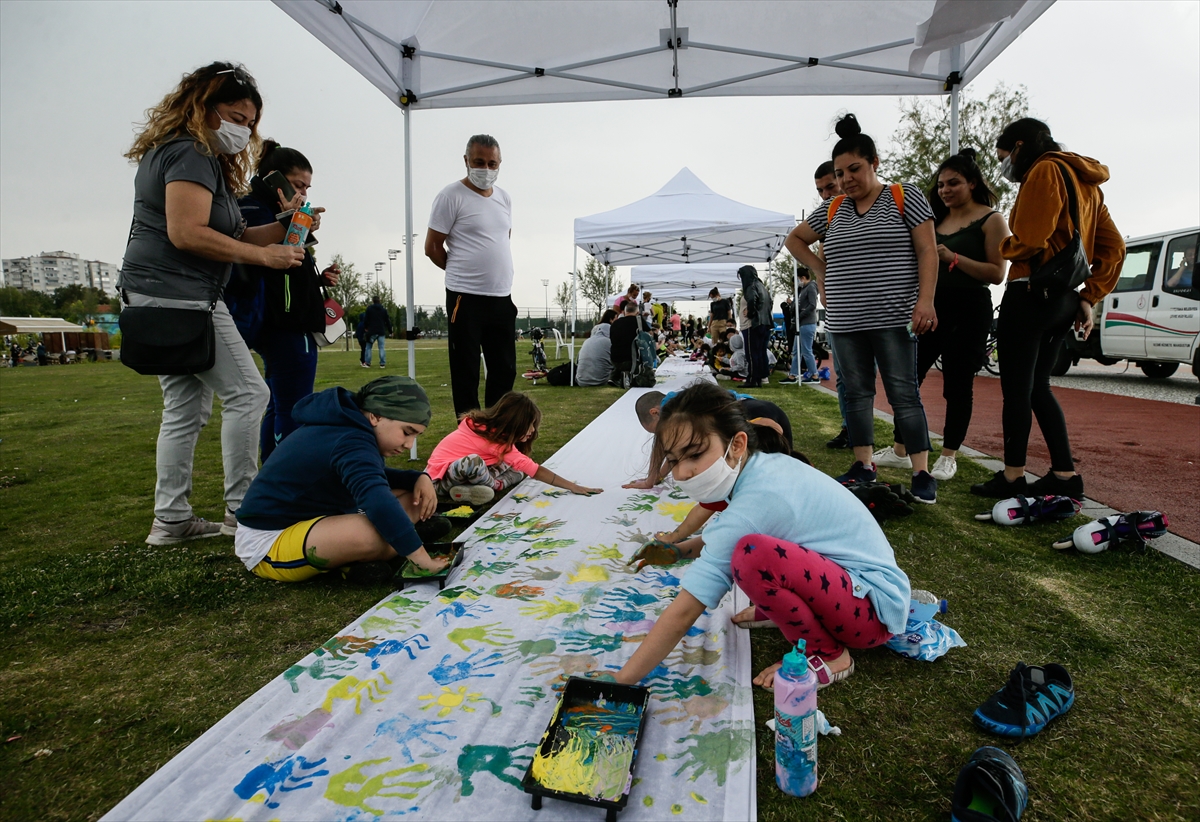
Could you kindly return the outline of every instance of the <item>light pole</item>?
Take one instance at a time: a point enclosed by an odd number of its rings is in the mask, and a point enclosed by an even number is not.
[[[392,274],[392,264],[397,258],[401,251],[396,249],[388,249],[389,288],[394,293],[394,288]]]
[[[544,288],[545,302],[546,322],[548,328],[550,324],[549,320],[548,301],[548,291],[549,279],[543,278],[542,281]]]
[[[383,262],[375,262],[374,267],[377,281],[381,282],[380,274],[385,265]]]

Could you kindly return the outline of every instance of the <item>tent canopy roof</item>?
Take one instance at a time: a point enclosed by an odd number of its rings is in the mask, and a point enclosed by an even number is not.
[[[715,264],[642,265],[631,267],[631,282],[639,285],[643,292],[650,291],[654,303],[680,301],[706,301],[712,288],[717,287],[723,296],[730,297],[743,287],[736,273],[743,263],[719,263]]]
[[[652,0],[508,0],[273,0],[278,6],[363,75],[395,104],[417,109],[534,103],[711,96],[940,94],[953,73],[963,85],[976,76],[1052,4],[1053,0],[841,0],[837,2]]]
[[[575,244],[601,261],[613,265],[648,263],[765,262],[775,257],[795,223],[793,215],[747,206],[713,192],[688,169],[684,168],[655,194],[614,210],[576,219],[574,224]]]
[[[81,326],[60,318],[10,317],[0,317],[0,333],[9,334],[19,334],[49,332],[81,332],[86,330]]]

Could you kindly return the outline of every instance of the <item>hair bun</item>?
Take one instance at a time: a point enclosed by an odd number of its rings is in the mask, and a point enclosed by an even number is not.
[[[959,155],[969,159],[973,162],[975,162],[977,157],[977,153],[976,149],[969,147],[960,150]]]
[[[264,139],[262,143],[262,147],[260,156],[264,158],[276,149],[280,147],[280,144],[272,139]]]
[[[854,114],[848,113],[839,119],[835,127],[835,132],[840,138],[844,139],[858,135],[862,133],[862,129]]]

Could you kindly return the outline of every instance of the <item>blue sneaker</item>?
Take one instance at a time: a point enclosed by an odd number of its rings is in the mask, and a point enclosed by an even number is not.
[[[926,471],[921,471],[912,476],[912,493],[917,502],[928,504],[936,504],[937,498],[937,480],[933,478],[931,474]]]
[[[874,463],[871,463],[869,467],[865,465],[860,461],[855,461],[849,471],[837,478],[837,481],[845,485],[862,482],[874,482],[878,479]]]
[[[952,797],[952,822],[1017,822],[1028,804],[1028,788],[1020,768],[1010,755],[997,748],[986,746],[976,750],[958,776]]]
[[[1024,737],[1033,735],[1043,730],[1050,721],[1068,711],[1073,706],[1074,692],[1071,677],[1063,666],[1056,664],[1041,666],[1028,666],[1019,661],[1004,688],[994,694],[974,712],[973,719],[976,725],[992,733],[1009,737]]]

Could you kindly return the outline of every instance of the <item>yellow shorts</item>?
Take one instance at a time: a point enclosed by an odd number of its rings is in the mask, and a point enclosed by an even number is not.
[[[326,517],[319,517],[295,524],[284,530],[273,543],[267,556],[254,567],[253,572],[262,578],[285,582],[297,582],[306,580],[323,572],[307,562],[304,550],[305,542],[308,534],[314,525]]]

